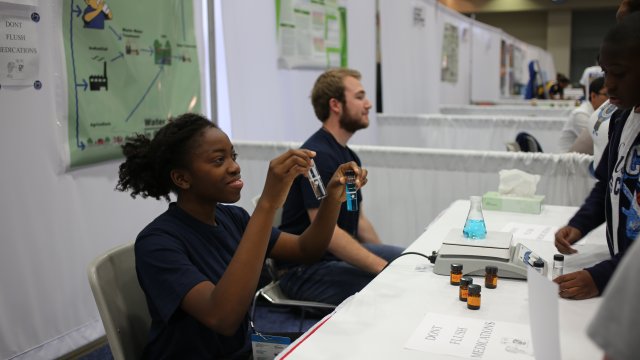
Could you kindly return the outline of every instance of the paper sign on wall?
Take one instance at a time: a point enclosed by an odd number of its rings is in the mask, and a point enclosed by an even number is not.
[[[445,23],[444,25],[442,46],[441,61],[441,82],[457,83],[458,77],[458,66],[459,40],[458,27],[449,23]]]
[[[22,2],[15,5],[7,4],[0,2],[0,85],[15,85],[19,86],[28,85],[33,85],[37,78],[39,71],[39,60],[40,58],[38,46],[37,25],[40,19],[34,7],[30,6],[23,6]]]
[[[276,0],[276,13],[278,48],[279,56],[278,61],[281,68],[321,68],[347,66],[346,6],[341,5],[339,0]]]

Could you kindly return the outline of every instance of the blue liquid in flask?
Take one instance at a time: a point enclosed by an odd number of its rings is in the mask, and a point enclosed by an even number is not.
[[[487,233],[485,224],[484,220],[477,220],[467,219],[463,230],[463,234],[465,238],[474,239],[485,239]]]

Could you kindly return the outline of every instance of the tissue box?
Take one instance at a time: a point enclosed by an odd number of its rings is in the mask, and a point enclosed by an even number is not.
[[[508,196],[500,195],[498,192],[492,191],[484,194],[482,198],[482,203],[483,209],[490,210],[505,211],[525,213],[539,214],[541,211],[542,202],[544,198],[544,195],[535,195],[532,197],[522,197]]]

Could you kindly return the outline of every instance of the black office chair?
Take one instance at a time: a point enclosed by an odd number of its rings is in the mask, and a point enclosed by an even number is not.
[[[256,304],[259,298],[265,298],[271,305],[294,307],[300,309],[299,332],[303,332],[304,323],[307,313],[317,311],[327,313],[336,308],[336,305],[311,301],[303,301],[291,299],[284,294],[279,285],[279,280],[276,275],[273,281],[260,289],[256,292],[251,309],[251,320],[256,322],[255,313]],[[266,264],[267,268],[270,268],[269,273],[277,274],[277,270],[276,270],[272,259],[267,259]]]
[[[274,259],[267,258],[265,262],[265,269],[269,276],[270,282],[265,286],[259,289],[255,294],[250,313],[251,321],[255,322],[255,313],[256,303],[259,298],[264,298],[271,304],[279,306],[298,307],[301,313],[299,327],[299,332],[303,331],[305,317],[308,312],[316,310],[327,312],[334,309],[337,305],[311,301],[294,300],[289,298],[284,294],[279,285],[279,276]],[[280,225],[281,219],[281,215],[282,209],[278,209],[273,224],[274,228]],[[260,196],[256,196],[251,200],[255,208]]]
[[[540,144],[534,136],[526,132],[521,132],[516,135],[515,143],[519,146],[521,152],[543,152],[542,148]]]

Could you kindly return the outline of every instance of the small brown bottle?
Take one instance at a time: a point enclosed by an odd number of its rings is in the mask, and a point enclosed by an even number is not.
[[[473,310],[477,310],[480,308],[481,300],[481,286],[476,284],[472,284],[468,286],[467,308]]]
[[[462,276],[462,273],[463,265],[459,264],[451,264],[450,280],[450,284],[452,285],[456,285],[456,286],[460,284],[460,280]]]
[[[485,287],[490,289],[494,289],[497,287],[498,275],[497,277],[498,268],[495,266],[489,265],[485,267]]]
[[[467,302],[468,293],[468,289],[469,285],[473,284],[473,278],[466,276],[465,276],[460,279],[459,296],[459,300],[462,301]]]

